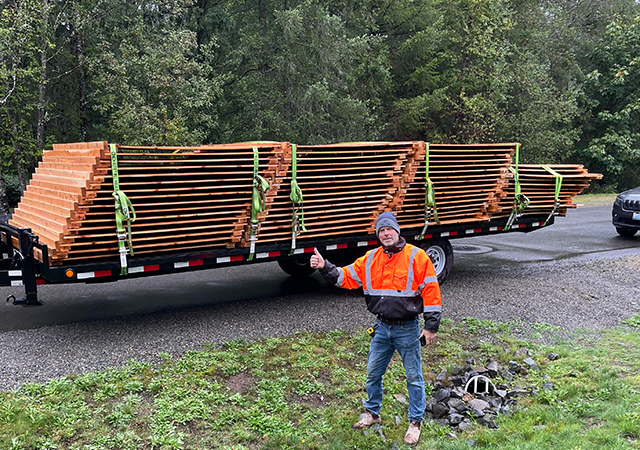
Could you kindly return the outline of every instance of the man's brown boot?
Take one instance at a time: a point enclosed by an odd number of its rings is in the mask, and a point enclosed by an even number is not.
[[[417,444],[419,440],[421,432],[421,423],[414,421],[410,421],[409,427],[405,435],[404,439],[404,443],[408,445],[412,446]]]
[[[381,423],[381,419],[380,415],[376,415],[368,411],[361,415],[361,419],[352,426],[353,429],[361,429],[366,428],[376,423]]]

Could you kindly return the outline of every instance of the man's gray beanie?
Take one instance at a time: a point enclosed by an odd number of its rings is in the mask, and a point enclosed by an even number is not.
[[[393,213],[391,212],[384,212],[378,216],[376,223],[376,237],[378,235],[380,228],[385,227],[390,227],[397,231],[400,235],[400,228],[398,223]]]

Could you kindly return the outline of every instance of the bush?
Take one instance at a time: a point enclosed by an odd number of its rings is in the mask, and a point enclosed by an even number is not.
[[[18,204],[22,195],[19,180],[17,175],[5,174],[4,176],[4,180],[7,198],[8,203],[10,207],[16,207]]]

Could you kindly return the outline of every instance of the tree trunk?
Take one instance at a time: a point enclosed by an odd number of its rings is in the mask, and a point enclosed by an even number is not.
[[[78,67],[78,89],[79,101],[80,123],[80,129],[82,140],[86,142],[88,120],[87,117],[87,103],[86,94],[85,73],[84,66],[83,43],[83,37],[82,32],[78,29],[76,36],[76,55]]]
[[[49,7],[48,0],[43,0],[42,5],[42,16],[43,28],[41,36],[40,72],[39,97],[37,107],[37,118],[36,141],[37,147],[40,152],[42,152],[44,148],[44,136],[45,120],[46,98],[47,68],[47,60],[48,40],[46,34],[46,25],[48,22]]]
[[[21,192],[24,192],[27,183],[25,173],[25,168],[22,156],[22,151],[18,137],[18,132],[17,119],[14,111],[10,108],[8,108],[7,113],[10,117],[11,124],[12,130],[12,140],[14,152],[14,157],[13,164],[17,174],[20,185]]]

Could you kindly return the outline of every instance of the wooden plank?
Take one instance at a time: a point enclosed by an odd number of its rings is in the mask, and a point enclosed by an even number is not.
[[[64,150],[92,150],[96,149],[101,150],[108,148],[108,141],[90,141],[92,142],[69,143],[53,144],[53,151]]]
[[[85,188],[74,186],[67,185],[63,185],[56,183],[48,182],[32,178],[29,184],[36,186],[48,189],[62,191],[68,193],[75,194],[79,196],[84,196],[86,192],[87,192]]]
[[[59,199],[65,204],[65,202],[76,202],[80,205],[86,205],[91,204],[91,199],[87,199],[80,197],[76,194],[42,186],[32,183],[27,186],[26,192],[30,192],[34,195],[47,198],[47,201],[57,204],[54,199]],[[64,206],[62,203],[60,206]]]
[[[43,218],[36,214],[32,212],[21,209],[15,209],[13,216],[17,221],[18,218],[26,220],[33,224],[38,224],[42,229],[50,230],[56,235],[65,234],[68,228],[65,224],[60,223],[56,221],[50,220]]]
[[[30,196],[23,196],[20,204],[25,205],[43,210],[55,215],[59,217],[71,217],[75,209],[71,209],[63,207],[47,202],[40,201],[32,198]]]

